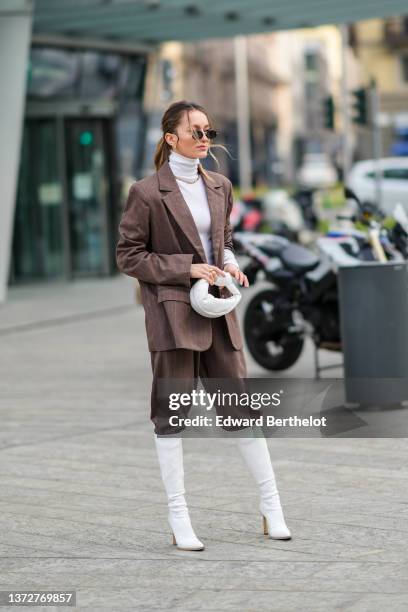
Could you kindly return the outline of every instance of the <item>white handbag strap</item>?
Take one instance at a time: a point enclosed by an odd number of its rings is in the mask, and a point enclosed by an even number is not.
[[[236,286],[230,273],[226,272],[224,276],[219,275],[216,279],[214,284],[220,287],[227,287],[228,290],[234,295],[240,295],[240,291],[239,290]]]

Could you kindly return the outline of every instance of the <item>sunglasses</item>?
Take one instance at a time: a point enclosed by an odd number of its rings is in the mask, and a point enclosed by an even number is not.
[[[196,140],[200,140],[203,138],[204,134],[206,135],[207,139],[212,140],[216,138],[217,136],[217,131],[213,129],[210,129],[203,131],[199,129],[193,129],[192,134],[193,138]]]

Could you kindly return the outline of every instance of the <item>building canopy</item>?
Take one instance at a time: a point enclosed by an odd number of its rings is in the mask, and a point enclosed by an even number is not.
[[[154,44],[164,41],[178,40],[189,41],[195,40],[318,26],[325,24],[349,23],[372,18],[402,15],[407,11],[407,0],[401,0],[212,0],[35,0],[34,23],[34,34],[99,39],[109,39],[116,42]]]

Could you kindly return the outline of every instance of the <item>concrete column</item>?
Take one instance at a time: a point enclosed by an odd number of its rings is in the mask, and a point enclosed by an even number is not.
[[[0,7],[0,183],[2,192],[0,210],[0,304],[6,301],[8,279],[11,254],[15,205],[25,100],[26,71],[31,35],[33,4],[31,0],[1,0]]]

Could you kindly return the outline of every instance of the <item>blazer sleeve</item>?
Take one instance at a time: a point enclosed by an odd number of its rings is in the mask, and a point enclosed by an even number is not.
[[[147,283],[190,286],[190,269],[193,259],[193,254],[160,254],[149,251],[150,229],[150,220],[151,210],[139,185],[135,182],[130,189],[119,225],[119,238],[116,249],[116,260],[119,270],[125,274]]]
[[[233,241],[232,234],[232,229],[230,221],[230,216],[233,205],[232,183],[228,179],[228,184],[227,188],[228,192],[227,201],[227,208],[225,224],[224,231],[224,248],[228,249],[234,253]]]

